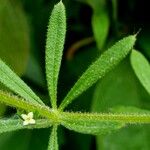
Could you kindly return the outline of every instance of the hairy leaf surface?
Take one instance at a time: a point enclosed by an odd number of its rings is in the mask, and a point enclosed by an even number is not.
[[[23,121],[20,119],[1,119],[0,122],[0,134],[2,133],[9,132],[22,129],[26,129],[41,128],[45,128],[51,126],[51,124],[45,119],[40,119],[36,120],[36,124],[34,125],[23,126]]]
[[[1,59],[0,58],[0,82],[4,84],[7,87],[13,91],[21,96],[28,101],[33,103],[40,104],[44,105],[44,104],[40,99],[30,88],[30,87],[27,86],[24,81],[19,78]]]
[[[123,39],[118,42],[113,46],[105,52],[89,67],[76,83],[67,95],[61,104],[60,107],[61,111],[63,109],[70,103],[78,96],[83,92],[89,88],[91,86],[99,79],[101,78],[114,67],[122,60],[123,60],[133,47],[136,39],[137,38],[133,35],[134,36],[129,36]]]
[[[58,146],[57,137],[57,126],[53,126],[50,137],[49,143],[48,150],[58,150]]]
[[[122,123],[114,121],[106,121],[103,119],[96,119],[96,116],[93,116],[92,118],[92,114],[90,117],[90,113],[89,115],[83,114],[84,115],[80,114],[78,115],[80,116],[75,116],[71,114],[66,115],[68,116],[63,115],[63,118],[62,125],[71,130],[82,133],[87,134],[97,135],[109,133],[115,130],[117,130],[123,127],[124,125],[124,123]]]
[[[49,23],[47,36],[46,47],[46,71],[47,81],[49,92],[51,99],[51,101],[52,107],[56,108],[57,92],[57,88],[58,76],[60,68],[61,63],[62,55],[64,44],[66,29],[66,21],[65,8],[62,2],[59,2],[54,8],[51,15]]]

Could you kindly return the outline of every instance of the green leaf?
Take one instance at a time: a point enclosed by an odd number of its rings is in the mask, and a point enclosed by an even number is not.
[[[5,62],[13,67],[13,69],[18,75],[22,75],[25,71],[27,65],[29,53],[30,46],[30,42],[29,25],[27,21],[26,15],[24,12],[22,7],[19,2],[15,1],[8,0],[2,1],[4,0],[0,0],[0,56]]]
[[[58,146],[57,135],[57,126],[53,126],[50,137],[48,148],[48,150],[58,150]]]
[[[128,57],[122,61],[118,66],[111,71],[100,81],[96,84],[95,90],[93,96],[92,102],[92,106],[91,108],[92,112],[108,112],[108,109],[118,105],[131,106],[135,106],[139,107],[140,99],[140,94],[139,90],[142,91],[139,89],[138,89],[140,85],[134,73],[129,61],[129,57]]]
[[[132,107],[135,106],[140,106],[139,104],[145,100],[145,97],[141,99],[143,101],[140,101],[141,88],[143,89],[143,87],[138,83],[138,79],[136,77],[130,64],[129,57],[128,57],[118,65],[115,69],[110,72],[96,85],[96,89],[94,93],[94,96],[92,101],[93,103],[92,107],[92,111],[97,112],[106,112],[130,114],[134,112],[135,113],[137,113],[138,108]],[[96,136],[97,149],[100,150],[106,150],[111,149],[109,145],[114,145],[111,147],[120,147],[122,144],[119,143],[119,141],[123,143],[130,143],[130,141],[134,142],[135,138],[133,138],[133,140],[129,140],[130,134],[133,137],[141,134],[139,133],[138,133],[133,136],[131,133],[135,133],[128,129],[129,124],[127,127],[122,129],[117,132],[104,136]],[[133,125],[133,126],[129,128],[135,128],[135,132],[137,130],[138,126]],[[123,110],[123,106],[119,107],[118,105],[124,105],[124,112]],[[142,113],[146,113],[144,109]],[[149,125],[144,125],[145,128]],[[143,131],[141,131],[142,135],[141,136],[143,135]],[[111,137],[111,140],[107,139]],[[118,150],[120,149],[118,148],[114,148]],[[130,105],[131,107],[126,107]],[[125,136],[122,134],[125,133]],[[131,149],[135,149],[137,148],[133,148]],[[143,108],[143,103],[142,106]],[[142,143],[144,142],[139,142]],[[114,144],[116,143],[117,145]],[[129,148],[124,148],[127,149]]]
[[[150,139],[150,129],[149,125],[141,125],[139,126],[128,126],[127,128],[123,128],[117,132],[107,135],[103,137],[98,136],[97,141],[97,150],[131,150],[149,150],[150,146],[149,137]]]
[[[60,68],[61,63],[62,55],[64,44],[66,29],[66,21],[65,8],[61,0],[54,8],[51,15],[49,23],[47,36],[46,47],[46,71],[47,81],[49,92],[51,99],[51,103],[53,108],[56,108],[57,92],[57,88],[58,76]]]
[[[140,81],[141,83],[150,95],[150,65],[149,63],[143,55],[139,52],[135,50],[133,50],[131,54],[131,64],[134,70],[136,75]]]
[[[92,111],[97,112],[102,112],[121,113],[127,114],[127,113],[131,114],[134,113],[132,112],[137,113],[135,106],[139,107],[140,101],[140,95],[141,89],[138,87],[143,88],[138,82],[137,78],[136,77],[130,64],[129,57],[128,57],[123,61],[113,70],[106,75],[96,86],[96,87],[92,101],[93,105],[92,106]],[[128,124],[127,127],[119,130],[120,131],[104,136],[96,136],[97,149],[100,150],[106,150],[111,149],[110,146],[107,146],[106,142],[110,145],[121,147],[121,143],[119,146],[119,141],[123,143],[127,143],[131,142],[127,140],[127,135],[129,140],[129,138],[131,134],[131,130],[128,129]],[[120,109],[122,108],[117,105],[124,105],[124,111]],[[129,128],[138,128],[138,126],[133,125],[133,126]],[[135,111],[131,112],[130,110],[134,109]],[[112,138],[109,142],[108,138]],[[125,133],[125,138],[123,134],[123,133]],[[118,148],[114,148],[118,150],[120,149]],[[134,141],[135,138],[132,140],[130,141]],[[126,107],[130,105],[131,107]],[[149,125],[144,125],[145,127]],[[141,100],[142,100],[143,103],[143,97]],[[117,143],[117,145],[114,144]],[[143,132],[142,130],[141,133]],[[137,133],[135,136],[136,137]]]
[[[51,126],[50,122],[48,120],[44,119],[40,119],[36,120],[36,124],[34,125],[23,126],[23,120],[19,119],[1,119],[0,122],[0,134],[7,132],[9,132],[22,129],[27,129],[42,128],[46,128]]]
[[[106,134],[119,129],[123,127],[124,127],[124,123],[117,122],[113,121],[105,121],[102,119],[98,120],[100,119],[95,119],[96,116],[93,117],[92,115],[88,114],[79,114],[78,116],[74,116],[75,114],[68,113],[67,117],[64,113],[63,118],[62,125],[69,129],[80,133],[89,134],[95,135]]]
[[[101,137],[102,136],[97,136],[97,149],[100,150],[106,150],[111,149],[112,146],[114,148],[112,149],[118,150],[122,149],[123,150],[130,149],[128,150],[139,149],[144,149],[148,150],[149,146],[149,132],[150,130],[149,125],[143,125],[139,126],[128,126],[127,128],[119,130],[119,132],[116,132],[110,135],[108,135]],[[134,107],[133,107],[118,106],[111,109],[111,112],[117,113],[128,114],[135,114],[135,113],[140,115],[141,114],[150,114],[150,111],[148,110],[141,109]],[[123,142],[124,143],[129,143],[127,144],[122,147]],[[108,144],[105,143],[109,143],[109,147]],[[128,140],[131,139],[133,140]]]
[[[87,4],[92,7],[93,11],[92,20],[92,27],[94,35],[97,45],[100,51],[104,46],[106,41],[106,39],[108,35],[110,22],[109,19],[107,4],[107,1],[105,0],[79,0],[82,2]]]
[[[22,7],[18,1],[4,0],[6,1],[0,0],[0,58],[4,60],[5,60],[6,63],[10,65],[13,69],[19,76],[23,75],[26,70],[28,59],[30,47],[30,42],[29,25],[27,21],[27,18],[24,12]],[[0,117],[6,111],[6,107],[4,105],[0,105],[1,110],[0,111]],[[7,88],[5,87],[4,87],[0,82],[0,88],[5,89]]]
[[[110,25],[108,13],[106,10],[107,9],[98,9],[98,12],[96,9],[93,13],[92,20],[92,26],[94,35],[97,45],[100,51],[104,46],[104,44],[105,44],[109,29],[109,23]]]
[[[113,131],[118,130],[124,126],[123,124],[115,122],[105,122],[101,121],[103,122],[89,121],[90,122],[86,121],[88,122],[82,121],[65,121],[61,124],[64,126],[69,129],[77,132],[86,134],[99,135],[107,134],[112,132]]]
[[[35,93],[24,83],[25,82],[21,80],[9,67],[0,59],[0,82],[4,84],[7,87],[13,91],[21,96],[28,101],[32,103],[39,104],[45,105],[44,104],[40,99],[39,97],[35,95]]]
[[[117,130],[123,127],[127,124],[138,124],[136,123],[143,124],[150,123],[150,113],[141,113],[137,112],[133,113],[113,113],[115,114],[109,113],[75,113],[63,112],[61,115],[61,124],[67,128],[75,131],[87,134],[92,134],[96,135],[105,134],[110,132],[114,130]]]
[[[62,110],[78,96],[83,92],[89,88],[91,86],[99,79],[100,79],[105,76],[105,74],[111,70],[113,68],[122,60],[123,60],[133,47],[136,40],[136,38],[134,34],[133,36],[129,36],[123,39],[118,42],[113,46],[105,52],[89,67],[76,83],[67,95],[61,104],[59,109]]]

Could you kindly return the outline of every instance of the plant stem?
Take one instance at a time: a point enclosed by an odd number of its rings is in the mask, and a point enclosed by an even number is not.
[[[32,112],[36,112],[41,116],[48,119],[50,122],[51,120],[52,125],[59,124],[62,122],[67,120],[67,121],[71,120],[72,121],[94,121],[104,121],[108,122],[108,121],[112,122],[113,121],[125,123],[135,124],[139,123],[140,124],[146,123],[150,123],[150,113],[128,113],[127,111],[127,114],[123,113],[101,113],[79,113],[65,112],[61,112],[56,109],[57,110],[54,110],[46,106],[43,106],[39,104],[33,104],[26,101],[15,96],[13,96],[7,93],[5,93],[1,91],[0,94],[0,101],[8,105],[26,110],[27,112],[32,111]]]
[[[23,99],[16,97],[18,96],[13,96],[8,93],[7,93],[0,91],[0,102],[4,103],[10,106],[22,109],[27,111],[28,112],[32,111],[33,112],[37,112],[39,115],[48,119],[53,123],[51,124],[59,123],[60,121],[58,115],[57,110],[54,110],[46,106],[45,106],[38,104],[34,104]]]
[[[67,121],[71,120],[86,121],[96,121],[94,122],[99,121],[104,121],[108,122],[108,121],[112,122],[113,121],[132,124],[137,124],[137,123],[141,124],[146,123],[150,123],[150,113],[148,114],[149,113],[142,114],[134,113],[128,114],[130,113],[124,114],[119,113],[121,114],[119,114],[115,113],[117,114],[105,113],[91,113],[93,114],[87,113],[74,113],[65,112],[61,113],[61,119],[64,120],[69,120]]]

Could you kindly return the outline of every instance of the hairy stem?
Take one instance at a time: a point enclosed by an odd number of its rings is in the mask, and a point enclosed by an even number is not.
[[[55,124],[56,123],[60,122],[57,111],[49,108],[50,107],[39,105],[41,104],[34,104],[27,101],[23,99],[19,98],[16,96],[11,95],[8,93],[7,93],[0,91],[0,102],[5,103],[5,104],[10,106],[13,107],[22,109],[28,111],[26,112],[33,111],[31,112],[36,112],[43,117],[48,118],[51,122]]]
[[[137,124],[137,123],[141,124],[146,123],[150,123],[150,113],[148,114],[149,113],[142,114],[134,113],[128,114],[130,113],[124,114],[118,113],[120,114],[103,113],[99,114],[101,113],[74,113],[64,112],[62,113],[61,114],[61,119],[64,120],[69,120],[67,121],[71,120],[86,121],[104,121],[108,122],[108,121],[112,122],[113,121],[132,124]]]
[[[36,112],[43,117],[44,117],[50,120],[52,124],[61,124],[61,122],[66,121],[74,121],[72,120],[79,121],[101,121],[111,122],[113,121],[125,123],[135,124],[139,123],[140,124],[146,123],[150,123],[150,113],[128,113],[127,111],[127,114],[123,113],[124,114],[118,113],[82,113],[64,112],[60,112],[57,110],[50,109],[49,107],[38,105],[38,104],[36,105],[28,102],[15,96],[13,96],[7,93],[0,91],[0,101],[8,105],[26,110],[27,112],[32,111],[32,112]]]

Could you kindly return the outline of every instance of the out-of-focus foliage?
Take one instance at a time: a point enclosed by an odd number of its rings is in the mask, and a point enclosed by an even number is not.
[[[91,22],[94,35],[95,39],[97,43],[98,48],[102,51],[106,41],[108,35],[110,22],[109,15],[109,10],[108,12],[109,6],[108,8],[107,2],[106,0],[102,0],[100,1],[96,0],[90,1],[92,0],[83,0],[84,3],[86,3],[90,6],[91,6],[93,11],[92,18]]]
[[[145,88],[150,95],[150,77],[149,79],[150,75],[150,65],[146,58],[139,52],[138,52],[135,50],[133,50],[131,56],[131,63],[133,68],[135,72],[135,73],[139,79],[141,83]]]
[[[4,0],[0,0],[0,58],[2,59],[10,65],[17,74],[21,76],[22,75],[25,73],[27,65],[29,55],[30,45],[29,26],[28,22],[27,21],[27,17],[20,3],[16,1],[8,0],[2,1]],[[5,112],[6,108],[4,105],[1,105],[0,114],[2,114]],[[6,89],[5,87],[0,84],[0,87]]]
[[[8,0],[2,1],[4,0],[0,0],[0,55],[1,59],[2,59],[10,65],[11,65],[14,70],[15,70],[17,74],[21,75],[25,72],[27,64],[29,54],[30,44],[29,28],[29,24],[27,21],[27,16],[26,16],[20,3],[16,1]]]

